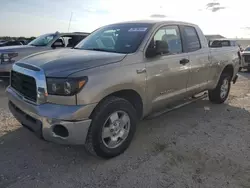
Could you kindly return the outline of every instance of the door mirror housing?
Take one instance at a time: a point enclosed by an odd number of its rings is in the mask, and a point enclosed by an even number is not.
[[[156,41],[155,45],[156,51],[156,55],[160,55],[169,53],[168,43],[165,41]]]
[[[155,45],[148,48],[146,52],[146,57],[152,58],[153,57],[158,56],[156,55],[161,55],[169,53],[168,46],[167,42],[165,41],[155,41]]]

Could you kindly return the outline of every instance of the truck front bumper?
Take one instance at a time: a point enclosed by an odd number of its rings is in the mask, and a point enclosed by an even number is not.
[[[31,130],[37,135],[45,140],[61,144],[69,144],[78,145],[85,144],[89,128],[91,123],[91,119],[88,119],[89,116],[96,105],[97,104],[85,105],[77,105],[73,106],[69,105],[64,105],[50,104],[48,103],[40,105],[35,105],[27,102],[23,100],[21,96],[14,91],[11,87],[7,87],[6,91],[9,101],[9,108],[12,113],[17,120],[25,127]],[[87,115],[86,117],[79,118],[82,114]]]

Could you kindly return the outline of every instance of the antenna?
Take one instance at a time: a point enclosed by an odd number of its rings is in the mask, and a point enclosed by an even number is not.
[[[69,20],[68,33],[70,29],[71,19],[72,21],[73,12],[71,12],[70,20]]]

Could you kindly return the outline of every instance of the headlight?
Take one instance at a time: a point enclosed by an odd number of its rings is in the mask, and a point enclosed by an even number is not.
[[[16,61],[12,59],[18,56],[18,53],[14,52],[3,52],[5,53],[0,53],[0,61],[1,65],[3,63],[13,63]]]
[[[70,96],[77,94],[84,86],[87,82],[88,81],[87,77],[84,77],[80,78],[69,78],[65,79],[57,78],[47,78],[47,84],[48,94],[53,95]]]

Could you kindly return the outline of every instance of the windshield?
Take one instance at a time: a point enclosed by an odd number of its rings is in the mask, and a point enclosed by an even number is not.
[[[42,35],[30,42],[28,45],[37,46],[46,46],[58,35],[52,34],[44,34],[46,35]]]
[[[119,53],[132,53],[136,51],[141,43],[144,37],[150,28],[151,28],[152,24],[132,23],[128,23],[126,24],[119,24],[111,25],[101,28],[97,30],[87,37],[74,48],[79,49],[90,50],[105,51]]]
[[[248,47],[244,50],[246,51],[250,51],[250,47]]]

